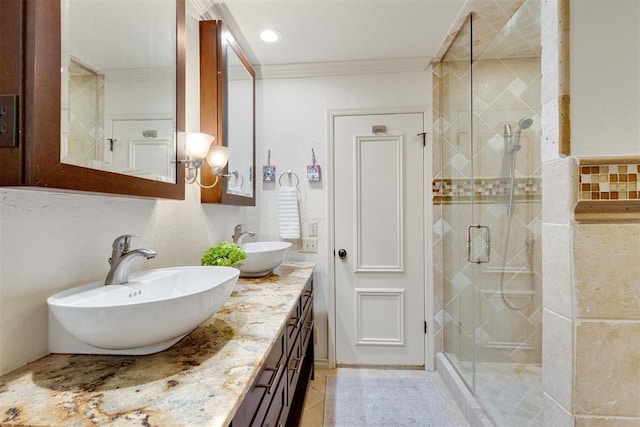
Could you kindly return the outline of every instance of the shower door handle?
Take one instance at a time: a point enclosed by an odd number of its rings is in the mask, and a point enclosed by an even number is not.
[[[466,246],[467,248],[467,261],[473,263],[479,264],[484,263],[488,263],[490,260],[490,230],[488,226],[480,225],[469,225],[467,228]],[[472,241],[473,243],[472,235],[472,229],[483,230],[485,231],[485,251],[486,259],[476,258],[472,259]]]

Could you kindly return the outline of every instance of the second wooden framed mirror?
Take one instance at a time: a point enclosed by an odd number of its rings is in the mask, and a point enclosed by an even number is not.
[[[255,73],[246,55],[222,22],[223,21],[200,21],[200,131],[216,136],[215,144],[229,147],[230,151],[229,163],[225,171],[225,178],[215,187],[201,190],[201,202],[206,203],[219,203],[233,205],[255,206]],[[205,186],[216,179],[206,164],[202,169],[202,182]]]

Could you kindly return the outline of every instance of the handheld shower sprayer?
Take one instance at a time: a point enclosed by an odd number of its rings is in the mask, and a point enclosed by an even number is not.
[[[509,124],[505,124],[503,130],[503,134],[505,146],[505,153],[514,153],[521,148],[520,141],[521,131],[530,128],[534,121],[530,118],[522,118],[518,123],[518,127],[515,134],[515,137]]]
[[[505,124],[504,126],[503,133],[505,140],[505,141],[512,137],[513,135],[511,128],[512,127],[508,124]]]
[[[523,310],[530,305],[534,298],[533,293],[529,300],[526,304],[519,306],[515,305],[507,299],[504,290],[504,274],[505,272],[512,218],[514,211],[514,192],[515,180],[516,158],[516,152],[521,149],[520,140],[521,132],[531,127],[533,123],[533,118],[522,118],[518,123],[518,127],[514,137],[509,124],[504,124],[504,131],[505,153],[511,154],[507,160],[509,163],[509,176],[510,182],[505,235],[504,244],[503,260],[500,277],[500,292],[502,300],[509,309],[517,311]],[[535,241],[532,237],[526,240],[527,253],[531,264],[531,258]],[[534,289],[532,281],[532,290]]]

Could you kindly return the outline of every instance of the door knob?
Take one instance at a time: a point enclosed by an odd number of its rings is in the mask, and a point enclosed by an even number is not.
[[[338,251],[338,255],[341,260],[345,260],[347,256],[347,251],[345,249],[341,249]]]

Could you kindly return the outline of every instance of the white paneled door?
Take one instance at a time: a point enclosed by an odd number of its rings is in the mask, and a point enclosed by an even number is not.
[[[340,365],[374,365],[423,366],[425,362],[424,210],[423,137],[424,113],[401,113],[368,115],[334,116],[334,195],[335,245],[336,363]]]
[[[149,178],[175,182],[175,162],[175,152],[173,140],[173,121],[169,119],[114,119],[111,123],[111,137],[105,145],[104,157],[106,170],[141,176]]]

